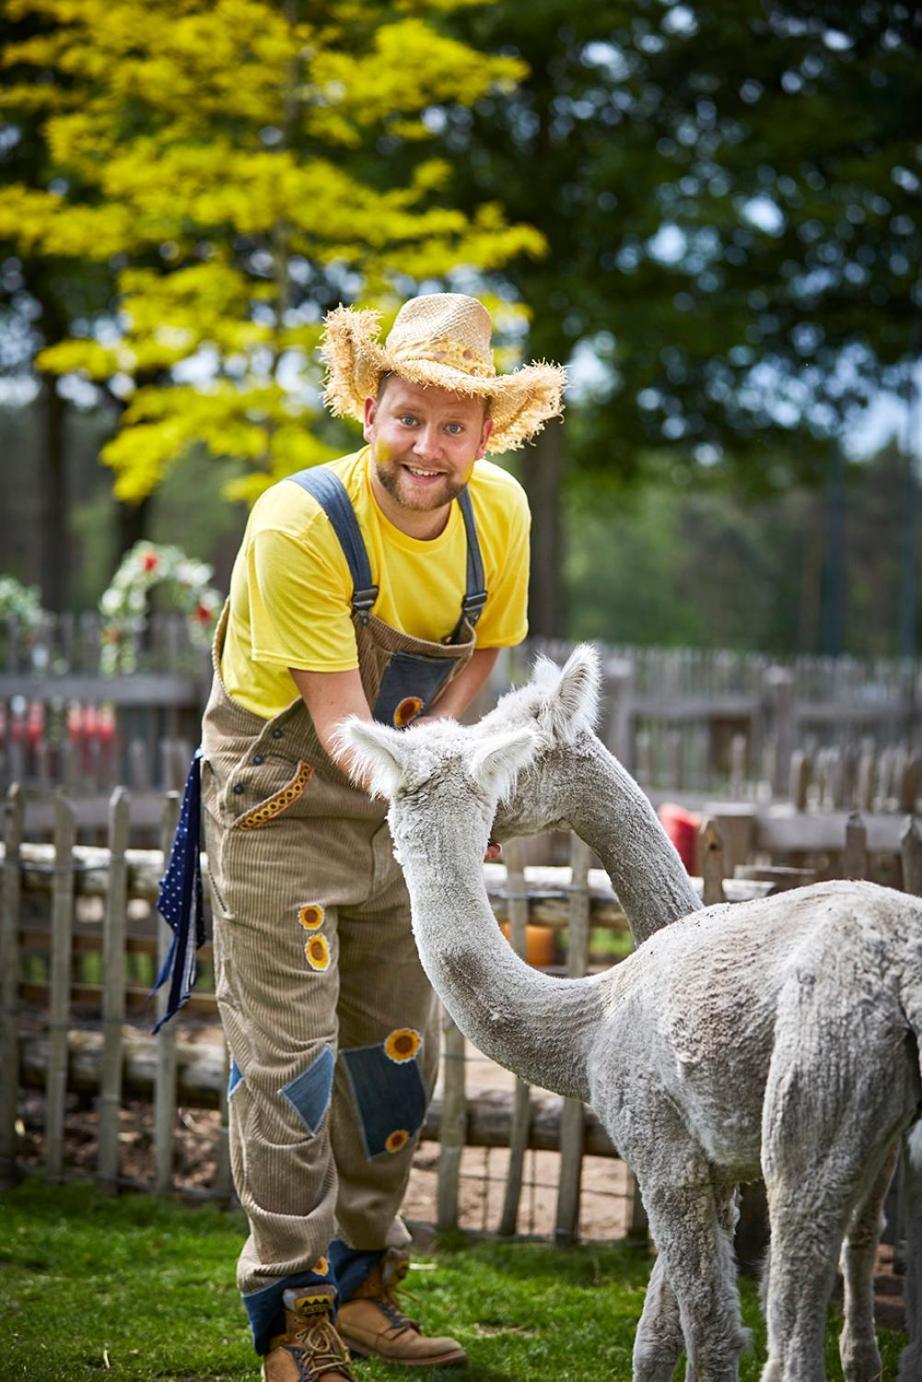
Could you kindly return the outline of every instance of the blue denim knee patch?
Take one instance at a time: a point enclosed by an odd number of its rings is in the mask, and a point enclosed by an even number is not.
[[[227,1099],[231,1098],[239,1085],[245,1080],[242,1072],[236,1061],[232,1058],[230,1066],[227,1089]]]
[[[399,1152],[423,1125],[428,1100],[419,1067],[415,1058],[397,1063],[386,1054],[383,1043],[341,1051],[352,1089],[368,1158]]]
[[[316,1134],[330,1105],[335,1063],[334,1051],[328,1046],[324,1046],[311,1064],[302,1072],[277,1092],[294,1110],[312,1137]]]

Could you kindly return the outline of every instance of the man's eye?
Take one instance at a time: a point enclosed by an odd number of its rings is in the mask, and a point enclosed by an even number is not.
[[[463,425],[458,423],[447,424],[447,429],[450,434],[456,436],[461,434],[464,430]]]
[[[401,423],[408,426],[412,426],[416,424],[417,420],[415,416],[411,415],[403,415],[400,419]]]

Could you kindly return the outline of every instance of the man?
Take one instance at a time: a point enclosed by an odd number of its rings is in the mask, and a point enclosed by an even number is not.
[[[540,363],[497,377],[491,360],[489,315],[479,302],[458,294],[435,294],[405,303],[383,347],[377,339],[377,313],[338,308],[326,321],[327,401],[335,413],[361,419],[367,445],[356,454],[283,481],[265,492],[252,511],[215,641],[215,683],[204,718],[201,786],[213,903],[216,992],[232,1060],[229,1105],[232,1169],[250,1232],[238,1263],[238,1280],[268,1382],[327,1382],[352,1377],[347,1349],[419,1367],[464,1362],[463,1348],[450,1338],[428,1338],[401,1313],[393,1290],[406,1269],[407,1230],[397,1216],[438,1063],[434,1002],[415,952],[405,885],[392,853],[383,803],[372,800],[349,777],[334,738],[339,722],[350,713],[403,726],[421,714],[459,716],[485,681],[501,646],[517,644],[526,633],[528,514],[523,492],[509,474],[481,458],[520,444],[560,411],[563,370]]]

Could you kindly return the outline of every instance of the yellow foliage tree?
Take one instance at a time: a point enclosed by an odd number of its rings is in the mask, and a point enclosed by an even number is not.
[[[109,382],[127,401],[119,430],[102,455],[116,473],[115,493],[134,502],[152,493],[170,465],[193,445],[250,462],[230,496],[252,498],[274,480],[332,454],[316,430],[319,394],[314,359],[323,307],[347,295],[387,309],[414,284],[464,266],[488,272],[518,253],[541,253],[542,239],[531,226],[508,225],[498,205],[486,204],[469,217],[442,203],[449,167],[424,155],[435,108],[446,103],[470,105],[492,90],[508,88],[524,75],[520,61],[477,51],[438,33],[438,15],[479,0],[323,0],[8,0],[8,16],[39,21],[41,33],[7,45],[1,59],[7,68],[34,69],[42,80],[9,83],[0,95],[0,110],[32,110],[40,118],[55,167],[47,186],[8,185],[0,203],[0,237],[31,253],[107,261],[117,267],[117,300],[109,322],[43,351],[42,367]],[[397,149],[406,172],[396,186],[389,156]]]

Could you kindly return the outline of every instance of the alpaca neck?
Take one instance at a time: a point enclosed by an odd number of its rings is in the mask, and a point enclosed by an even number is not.
[[[451,832],[429,829],[411,846],[400,840],[400,857],[411,900],[413,928],[423,967],[456,1025],[481,1052],[541,1088],[584,1099],[588,1097],[587,1056],[601,1017],[601,1002],[597,980],[564,980],[543,975],[522,962],[501,935],[484,886],[480,823],[466,832],[457,828],[461,812],[455,813]]]
[[[659,929],[700,908],[702,904],[673,845],[667,837],[649,801],[636,782],[594,734],[582,735],[576,752],[568,757],[565,772],[554,772],[561,818],[595,851],[607,871],[638,945]]]

